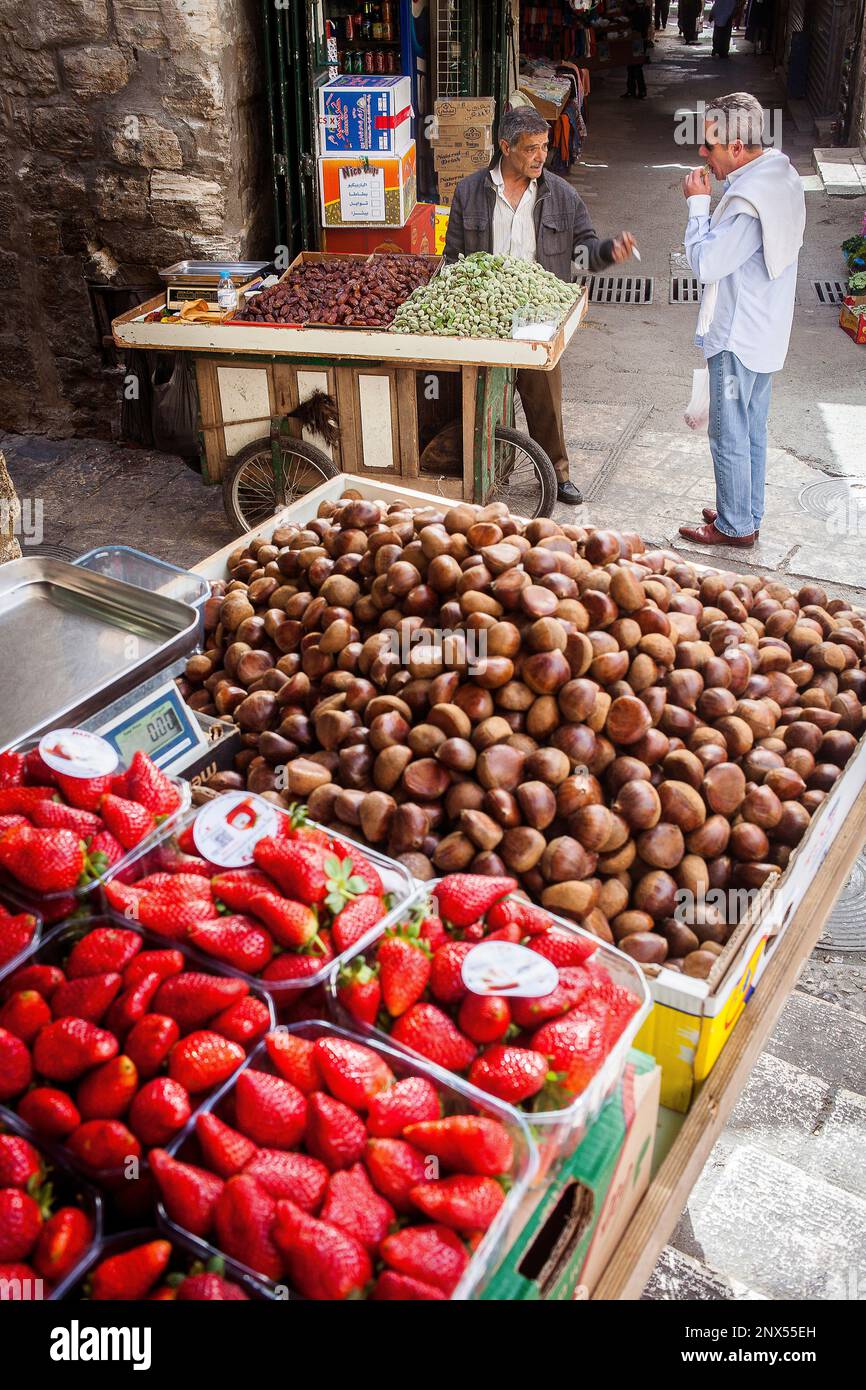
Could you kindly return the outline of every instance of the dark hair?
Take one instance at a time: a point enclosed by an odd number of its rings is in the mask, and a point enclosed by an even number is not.
[[[532,106],[527,107],[518,107],[506,113],[501,119],[499,127],[499,139],[506,142],[510,146],[517,144],[523,134],[536,135],[549,133],[549,124]]]

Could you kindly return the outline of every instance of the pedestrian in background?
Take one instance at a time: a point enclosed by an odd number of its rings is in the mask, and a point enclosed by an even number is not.
[[[692,543],[752,547],[758,538],[764,507],[767,432],[772,376],[784,366],[791,332],[798,259],[805,226],[805,200],[801,179],[784,153],[762,145],[763,115],[760,103],[751,94],[739,92],[720,98],[707,109],[700,153],[707,165],[688,174],[682,184],[689,211],[684,246],[689,265],[704,287],[696,339],[706,358],[709,377],[709,440],[716,482],[716,507],[703,509],[704,526],[680,526],[680,534]],[[710,216],[711,185],[708,170],[725,184],[725,193]]]
[[[678,16],[685,44],[693,44],[698,42],[697,31],[697,24],[702,12],[702,0],[679,0],[678,7]]]
[[[710,17],[714,25],[713,34],[712,55],[726,60],[729,56],[730,45],[735,14],[737,9],[738,0],[715,0]]]
[[[648,0],[626,0],[624,11],[631,24],[632,30],[641,36],[644,58],[647,50],[649,29],[652,23],[652,14]],[[645,62],[627,65],[627,89],[622,98],[645,99],[647,94],[644,68]]]
[[[670,0],[655,0],[654,13],[654,25],[655,29],[660,31],[666,29],[669,15],[670,4]]]

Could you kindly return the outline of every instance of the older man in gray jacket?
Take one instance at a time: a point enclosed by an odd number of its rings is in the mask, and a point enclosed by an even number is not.
[[[447,262],[476,251],[507,254],[538,263],[565,281],[628,259],[636,243],[630,233],[623,231],[616,238],[601,240],[594,231],[586,206],[570,183],[545,169],[549,134],[548,122],[532,108],[520,107],[504,115],[499,127],[500,156],[492,167],[467,176],[457,186],[452,203],[444,252]],[[568,478],[569,466],[561,416],[562,375],[558,364],[552,371],[524,370],[517,373],[516,385],[522,401],[529,433],[553,461],[558,480],[558,500],[579,505],[583,495]]]

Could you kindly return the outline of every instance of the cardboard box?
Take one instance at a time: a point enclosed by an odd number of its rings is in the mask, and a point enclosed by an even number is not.
[[[411,144],[411,79],[405,76],[345,75],[318,87],[319,113],[319,150],[322,155],[347,152],[404,154]]]
[[[851,295],[847,297],[840,311],[839,322],[840,327],[859,345],[866,345],[866,312],[862,311],[862,306],[866,305],[866,296]],[[860,307],[861,312],[857,313]]]
[[[444,253],[444,249],[450,212],[448,206],[440,205],[435,206],[435,252],[438,256]]]
[[[421,255],[435,255],[435,205],[430,203],[416,203],[415,207],[402,228],[366,228],[360,227],[323,229],[322,236],[323,250],[330,253],[397,252]]]
[[[622,1082],[576,1150],[544,1190],[540,1201],[530,1212],[522,1232],[482,1295],[483,1300],[565,1301],[590,1296],[649,1183],[659,1103],[660,1072],[651,1056],[632,1050]]]
[[[456,172],[463,176],[489,166],[492,153],[492,148],[483,149],[434,147],[434,167],[437,172]]]
[[[447,207],[451,205],[457,186],[466,175],[462,173],[451,174],[439,173],[438,177],[439,203]]]
[[[437,98],[434,104],[434,114],[438,122],[461,125],[491,124],[495,117],[495,99],[491,97],[476,97],[454,98]]]
[[[439,122],[433,126],[430,136],[430,141],[434,148],[477,148],[492,149],[492,127],[486,124],[461,126],[457,124]]]
[[[355,154],[318,157],[322,221],[324,228],[354,226],[403,227],[416,203],[416,148],[414,140],[405,153],[396,157]]]
[[[662,1069],[661,1105],[686,1114],[701,1084],[709,1075],[745,1007],[758,986],[772,950],[784,934],[804,894],[817,873],[829,847],[866,784],[866,740],[864,736],[841,778],[813,817],[808,831],[793,853],[783,876],[764,885],[729,941],[716,969],[707,980],[697,980],[661,967],[649,982],[655,1005],[635,1038],[635,1046],[654,1055]]]

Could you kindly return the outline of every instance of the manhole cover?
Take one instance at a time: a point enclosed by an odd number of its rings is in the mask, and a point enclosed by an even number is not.
[[[582,282],[588,285],[589,302],[596,304],[650,304],[653,300],[653,279],[648,277],[595,275]]]
[[[700,283],[696,277],[675,275],[671,277],[669,288],[669,303],[674,304],[695,304],[700,302],[701,295],[700,290]]]
[[[824,933],[817,944],[819,948],[840,951],[866,951],[866,856],[861,856],[856,862],[852,873],[827,923]]]
[[[804,512],[825,522],[831,530],[835,528],[838,535],[847,532],[858,534],[861,525],[866,526],[866,483],[844,479],[830,479],[808,485],[798,493],[798,503]]]
[[[820,304],[832,307],[840,305],[843,301],[846,292],[842,282],[835,280],[815,280],[811,282],[817,298]]]

